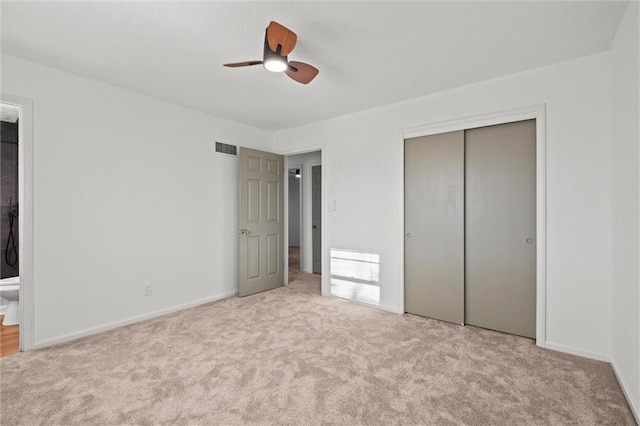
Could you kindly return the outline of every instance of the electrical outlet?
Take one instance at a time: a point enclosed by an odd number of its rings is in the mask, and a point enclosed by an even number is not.
[[[144,284],[143,285],[143,295],[146,296],[151,296],[152,294],[152,283],[146,283]]]

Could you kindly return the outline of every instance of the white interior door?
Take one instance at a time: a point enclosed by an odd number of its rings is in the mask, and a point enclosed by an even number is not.
[[[284,260],[282,256],[283,251],[284,223],[283,213],[284,205],[283,191],[284,183],[284,157],[280,155],[241,147],[239,153],[239,186],[240,190],[239,205],[239,295],[244,296],[276,288],[284,285]]]

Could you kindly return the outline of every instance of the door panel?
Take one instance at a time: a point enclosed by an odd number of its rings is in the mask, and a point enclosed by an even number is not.
[[[247,171],[250,172],[260,172],[260,168],[261,160],[259,157],[252,156],[248,156],[247,159]]]
[[[266,220],[269,222],[277,222],[279,219],[279,207],[278,203],[280,202],[279,186],[279,182],[275,181],[266,181],[267,189],[267,213]]]
[[[464,131],[453,132],[405,140],[405,311],[415,314],[460,324],[464,323]]]
[[[284,285],[282,246],[283,225],[282,214],[284,203],[282,192],[284,177],[284,157],[279,155],[240,147],[239,154],[239,240],[239,295],[243,296],[279,287]]]
[[[249,236],[246,238],[247,252],[247,279],[254,279],[259,278],[260,274],[260,236]]]
[[[528,337],[535,338],[536,262],[536,139],[535,120],[519,122],[467,130],[465,151],[466,173],[465,203],[466,207],[465,270],[466,277],[465,306],[466,323],[477,326]]]
[[[273,234],[271,235],[267,235],[267,272],[266,270],[267,275],[273,275],[279,273],[278,263],[279,265],[279,254],[278,250],[279,244],[279,238],[277,234]]]
[[[321,166],[313,166],[312,169],[312,240],[313,263],[312,272],[320,274],[322,270],[321,241],[321,214],[322,210],[321,205],[321,174],[322,176]]]
[[[249,179],[247,183],[247,202],[248,206],[247,209],[247,222],[260,222],[260,189],[261,181],[253,179]]]
[[[266,162],[267,168],[266,170],[267,174],[276,175],[278,175],[278,169],[282,164],[282,163],[276,160],[271,160],[267,159]]]

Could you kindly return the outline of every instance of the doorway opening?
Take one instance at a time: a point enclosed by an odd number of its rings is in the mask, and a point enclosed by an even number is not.
[[[300,271],[300,248],[301,234],[302,192],[301,194],[302,187],[301,183],[302,179],[302,164],[298,164],[288,169],[288,243],[289,275],[289,281],[294,280],[297,275]]]
[[[0,214],[0,349],[0,356],[10,355],[19,351],[19,324],[20,254],[19,200],[20,196],[19,143],[20,107],[1,102],[0,107]]]
[[[322,244],[321,240],[322,230],[322,151],[315,151],[286,156],[287,184],[287,241],[288,275],[287,283],[302,281],[313,283],[320,288],[322,265]]]
[[[2,336],[0,336],[0,357],[20,351],[28,351],[33,348],[34,328],[33,251],[33,100],[3,93],[0,102],[0,112],[2,124],[0,149],[2,182],[0,186],[0,247],[2,251],[0,258],[0,295],[3,299]]]

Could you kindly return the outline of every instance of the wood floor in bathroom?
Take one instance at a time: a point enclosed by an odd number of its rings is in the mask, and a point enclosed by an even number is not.
[[[0,357],[10,355],[19,352],[19,325],[12,326],[0,326]],[[5,315],[0,315],[0,324],[4,316]]]

